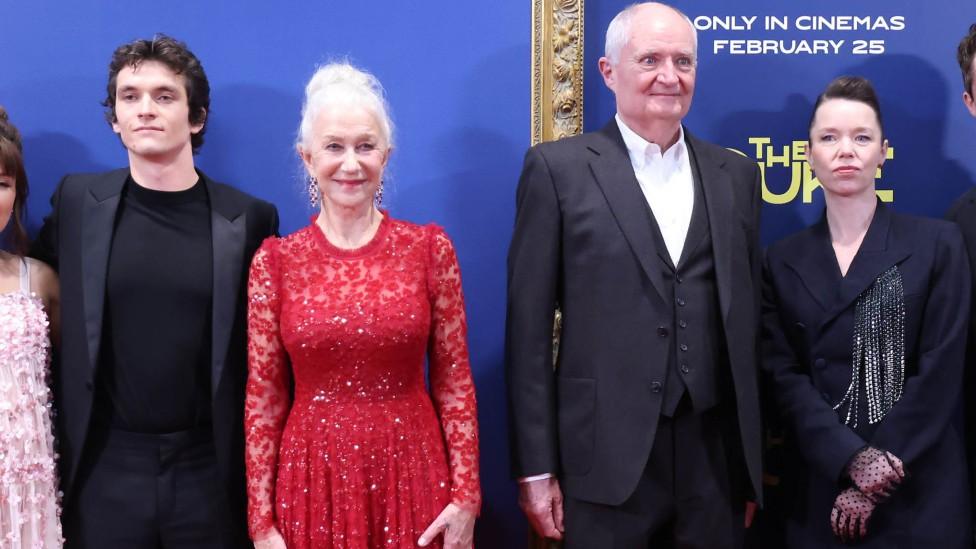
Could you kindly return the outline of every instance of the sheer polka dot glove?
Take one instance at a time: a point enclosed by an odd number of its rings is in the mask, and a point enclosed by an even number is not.
[[[851,487],[844,490],[835,499],[830,518],[833,533],[841,540],[846,543],[863,539],[867,534],[867,524],[876,504],[855,488]]]
[[[851,461],[847,469],[847,473],[857,488],[861,492],[874,503],[880,503],[889,497],[905,477],[904,467],[902,461],[891,453],[871,447],[864,447]]]

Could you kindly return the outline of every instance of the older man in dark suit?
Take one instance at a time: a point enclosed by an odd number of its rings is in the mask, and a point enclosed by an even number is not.
[[[32,252],[58,269],[62,286],[61,358],[54,370],[65,536],[71,548],[249,548],[247,535],[243,448],[243,417],[245,377],[245,282],[251,256],[264,238],[277,232],[277,213],[273,206],[213,180],[194,168],[193,154],[202,144],[209,106],[209,85],[201,64],[185,45],[167,36],[122,45],[111,59],[106,107],[108,120],[128,151],[129,168],[104,173],[66,176],[53,195],[52,208]]]
[[[564,539],[568,548],[695,547],[713,549],[741,546],[747,501],[760,498],[760,441],[757,360],[760,176],[754,162],[696,138],[680,124],[690,107],[695,83],[697,38],[692,24],[684,14],[664,4],[648,3],[625,8],[610,24],[600,71],[616,98],[617,116],[599,131],[529,149],[518,186],[516,223],[508,260],[507,368],[514,433],[514,472],[519,478],[521,504],[538,534]],[[551,363],[551,333],[555,309],[563,313],[559,357],[555,371]]]

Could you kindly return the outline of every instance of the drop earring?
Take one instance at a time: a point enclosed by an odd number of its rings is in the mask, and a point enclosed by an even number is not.
[[[312,209],[318,209],[321,205],[321,195],[317,180],[314,176],[308,175],[307,192],[309,199],[309,204]]]
[[[384,191],[384,184],[382,180],[374,194],[374,204],[376,208],[380,208],[382,206]]]

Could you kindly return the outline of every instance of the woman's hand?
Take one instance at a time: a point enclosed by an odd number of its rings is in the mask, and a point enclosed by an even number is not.
[[[471,549],[473,545],[473,533],[476,516],[474,512],[452,503],[447,505],[421,536],[418,541],[419,547],[425,547],[436,537],[442,533],[444,537],[443,549]]]
[[[866,537],[868,533],[867,525],[876,505],[865,495],[855,488],[851,487],[846,489],[839,494],[835,500],[830,519],[833,533],[842,541],[846,543],[851,543]]]
[[[267,532],[257,539],[254,540],[254,549],[287,549],[283,538],[276,528],[272,526]]]
[[[875,503],[879,503],[890,497],[905,477],[904,465],[900,459],[889,452],[880,450],[869,446],[860,451],[853,459],[848,468],[848,475],[860,491]]]

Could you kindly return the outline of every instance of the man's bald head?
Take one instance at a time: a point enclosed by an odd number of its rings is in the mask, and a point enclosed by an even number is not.
[[[697,31],[689,17],[678,9],[660,2],[645,2],[630,5],[617,14],[610,23],[607,29],[605,43],[605,56],[612,64],[616,64],[619,60],[621,50],[630,38],[632,25],[636,15],[640,15],[640,19],[649,18],[670,18],[676,14],[688,25],[691,30],[694,42],[696,55],[697,53]]]

